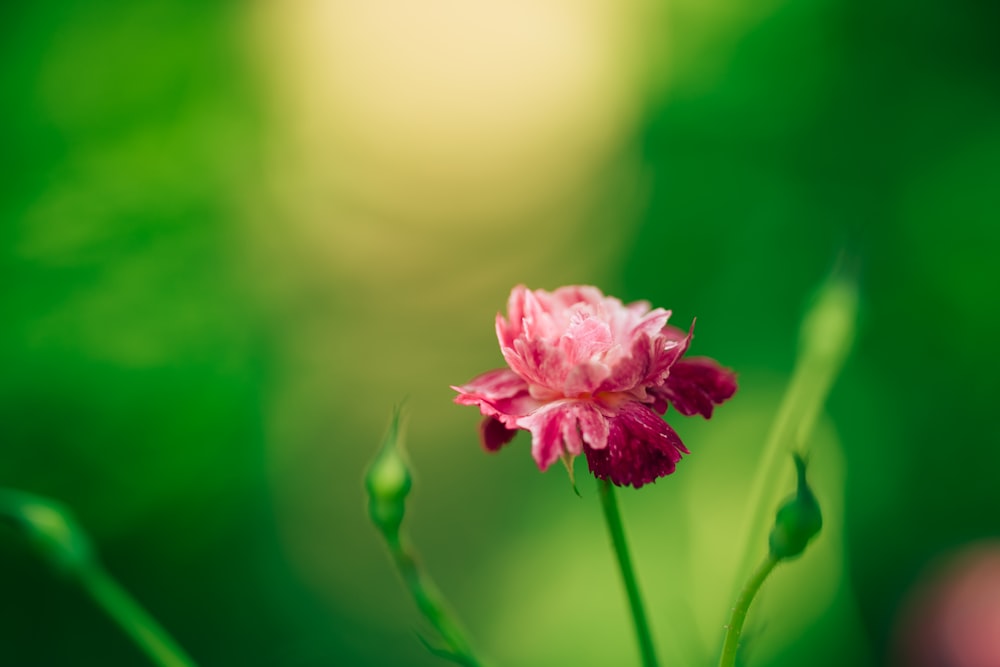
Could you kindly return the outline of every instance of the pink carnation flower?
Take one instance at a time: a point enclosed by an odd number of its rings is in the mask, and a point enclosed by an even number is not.
[[[485,417],[481,427],[482,444],[491,452],[511,441],[519,428],[532,432],[532,456],[542,471],[561,458],[571,467],[574,457],[584,453],[594,476],[637,488],[673,472],[683,453],[689,453],[676,433],[661,417],[671,403],[680,414],[710,417],[714,407],[732,396],[736,389],[735,375],[709,358],[683,358],[693,335],[666,324],[671,312],[638,301],[627,305],[591,286],[566,286],[551,292],[516,286],[509,297],[507,319],[498,313],[496,320],[497,337],[508,368],[490,371],[455,389],[457,404],[478,406]]]

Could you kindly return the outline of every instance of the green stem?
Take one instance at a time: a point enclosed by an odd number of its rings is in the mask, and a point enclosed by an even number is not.
[[[768,514],[774,506],[775,480],[779,478],[783,456],[791,451],[804,451],[832,386],[840,371],[852,345],[859,298],[856,283],[851,279],[835,271],[822,287],[815,303],[804,316],[801,326],[799,348],[792,377],[785,392],[759,459],[745,506],[745,517],[732,544],[744,556],[735,575],[736,581],[751,565],[750,557],[755,551],[755,537],[765,524]]]
[[[449,648],[447,657],[467,667],[480,667],[480,662],[475,658],[471,644],[466,638],[461,628],[448,611],[438,590],[420,568],[415,556],[403,542],[398,534],[389,533],[385,535],[387,545],[397,568],[404,580],[419,609],[439,633]]]
[[[168,634],[100,565],[92,564],[80,568],[77,573],[84,588],[93,598],[134,641],[153,663],[161,667],[195,667],[194,661],[184,652]]]
[[[412,484],[412,479],[400,446],[401,428],[401,411],[397,406],[379,453],[364,476],[369,498],[369,513],[373,523],[383,537],[395,566],[402,577],[420,611],[436,630],[445,644],[444,648],[435,647],[422,636],[418,636],[427,649],[437,656],[467,667],[480,667],[482,663],[475,657],[471,645],[461,627],[447,608],[443,597],[418,562],[417,555],[400,533],[405,510],[405,501]]]
[[[741,634],[748,610],[754,598],[764,582],[779,561],[773,557],[769,555],[751,576],[740,593],[731,615],[727,628],[722,652],[719,663],[719,667],[735,667]]]
[[[599,492],[611,540],[616,554],[629,602],[644,667],[654,667],[658,664],[650,630],[646,617],[625,537],[621,518],[612,484],[607,480],[599,480]]]

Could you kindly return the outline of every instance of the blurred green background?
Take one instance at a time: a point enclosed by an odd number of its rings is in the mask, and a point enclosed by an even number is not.
[[[1000,533],[1000,430],[996,417],[1000,307],[1000,4],[799,0],[628,2],[339,3],[43,2],[0,8],[0,166],[0,485],[51,496],[71,506],[91,532],[107,566],[204,666],[436,665],[415,636],[426,631],[366,518],[361,478],[397,401],[408,398],[407,449],[417,477],[407,522],[425,562],[487,655],[506,665],[630,665],[635,652],[594,489],[584,478],[578,499],[559,470],[538,474],[523,435],[496,457],[479,451],[474,410],[452,406],[449,386],[501,364],[491,322],[511,287],[590,283],[620,297],[672,308],[678,326],[699,318],[694,353],[711,355],[740,372],[741,392],[710,421],[672,421],[693,452],[673,477],[620,497],[659,646],[668,664],[713,665],[740,558],[732,543],[754,464],[794,360],[798,322],[813,290],[843,252],[857,260],[862,288],[862,328],[813,445],[812,470],[828,524],[813,550],[776,574],[751,614],[751,664],[886,664],[906,633],[896,630],[911,591],[942,555]],[[144,659],[74,585],[54,575],[9,531],[0,533],[0,665],[138,665]]]

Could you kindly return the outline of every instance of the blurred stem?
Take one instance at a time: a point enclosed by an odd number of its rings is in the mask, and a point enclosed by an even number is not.
[[[394,564],[402,577],[420,611],[436,630],[447,648],[435,648],[423,636],[419,637],[426,648],[437,656],[467,667],[480,667],[481,663],[475,657],[470,643],[458,623],[445,605],[443,597],[420,566],[415,552],[403,538],[401,529],[406,509],[406,499],[412,485],[412,478],[401,447],[401,408],[397,406],[378,454],[365,475],[365,484],[369,498],[369,514],[373,523],[383,537]]]
[[[162,667],[194,667],[195,663],[173,640],[163,628],[134,600],[129,593],[98,564],[94,563],[79,569],[77,573],[79,580],[90,595],[137,644],[153,663]]]
[[[629,602],[644,667],[657,667],[657,661],[650,631],[633,568],[613,485],[610,480],[599,480],[599,492],[609,532],[614,548]]]
[[[475,657],[471,646],[460,627],[447,610],[441,595],[430,579],[422,571],[413,552],[401,539],[398,531],[393,533],[384,533],[386,543],[395,564],[421,612],[431,623],[448,646],[448,652],[435,651],[438,655],[452,660],[467,667],[481,667],[481,663]]]
[[[733,544],[744,556],[740,571],[748,570],[756,532],[762,529],[772,508],[765,495],[775,488],[774,482],[780,474],[781,457],[791,451],[805,451],[820,412],[851,348],[855,332],[859,296],[856,281],[836,270],[821,287],[813,304],[806,313],[801,324],[799,348],[793,373],[765,443],[750,489],[745,516],[740,532]]]
[[[194,667],[194,663],[163,629],[101,566],[86,532],[66,507],[50,499],[11,489],[0,488],[0,524],[8,525],[25,538],[35,552],[59,573],[77,580],[90,595],[136,643],[152,662],[160,667]]]
[[[726,628],[726,633],[722,652],[719,663],[719,667],[735,667],[738,649],[743,627],[750,605],[766,579],[778,563],[778,559],[769,555],[748,580],[739,595]]]

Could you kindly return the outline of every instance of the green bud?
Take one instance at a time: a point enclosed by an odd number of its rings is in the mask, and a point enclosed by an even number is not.
[[[401,410],[396,408],[379,452],[367,471],[365,483],[369,498],[369,511],[372,521],[385,534],[398,532],[405,511],[405,499],[411,487],[412,479],[401,450],[400,441],[400,426]]]
[[[67,508],[51,500],[31,494],[0,488],[0,519],[23,535],[42,557],[59,570],[65,572],[74,572],[92,563],[93,551],[88,537]]]
[[[820,532],[822,525],[822,517],[819,505],[806,480],[806,463],[800,455],[793,454],[797,475],[797,493],[788,499],[779,509],[769,539],[770,555],[776,560],[790,559],[799,556],[804,550],[810,540]]]

